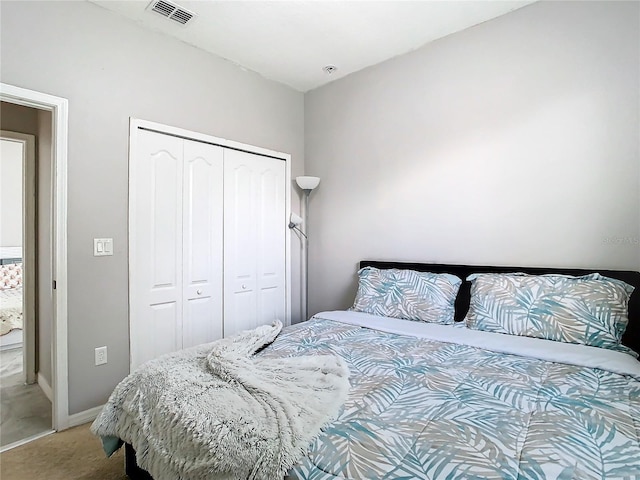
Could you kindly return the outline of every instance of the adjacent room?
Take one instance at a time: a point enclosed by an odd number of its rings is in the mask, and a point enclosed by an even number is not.
[[[7,448],[52,431],[51,342],[51,311],[53,299],[50,282],[51,262],[49,227],[51,151],[51,114],[33,108],[2,102],[0,106],[0,182],[1,213],[0,222],[0,419],[0,448]]]
[[[1,0],[0,9],[1,99],[0,362],[2,405],[0,477],[10,479],[126,478],[137,479],[202,478],[225,471],[232,478],[640,478],[640,360],[640,189],[640,1],[463,0],[439,1],[25,1]],[[6,392],[27,388],[38,396],[32,413],[17,413]],[[25,159],[29,140],[34,153],[32,168],[11,159]]]

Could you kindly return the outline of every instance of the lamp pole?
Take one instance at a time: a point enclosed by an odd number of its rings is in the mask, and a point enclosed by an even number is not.
[[[308,268],[309,262],[309,226],[308,222],[309,214],[309,198],[311,191],[319,185],[320,181],[320,177],[304,176],[300,176],[295,178],[297,184],[303,192],[305,197],[304,208],[304,245],[304,272],[303,276],[305,285],[304,286],[304,299],[305,321],[309,319],[309,290],[308,286],[309,282]]]
[[[304,189],[305,201],[305,217],[304,221],[305,223],[304,258],[304,263],[305,295],[305,321],[309,319],[309,277],[308,273],[309,257],[309,225],[308,221],[309,201],[309,197],[312,189]]]

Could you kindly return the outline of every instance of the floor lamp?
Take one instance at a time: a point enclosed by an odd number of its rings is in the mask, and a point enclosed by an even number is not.
[[[309,320],[308,295],[308,269],[309,225],[308,221],[309,203],[309,198],[311,191],[317,187],[320,182],[320,178],[311,176],[300,176],[295,179],[298,186],[302,189],[305,196],[304,223],[304,232],[300,231],[304,237],[304,252],[305,250],[303,266],[304,270],[303,274],[304,282],[304,293],[305,320]],[[294,228],[290,223],[290,228]]]

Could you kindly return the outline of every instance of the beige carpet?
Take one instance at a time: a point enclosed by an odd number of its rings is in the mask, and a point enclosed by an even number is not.
[[[89,432],[90,423],[58,433],[55,433],[0,454],[0,479],[5,480],[32,480],[36,479],[59,480],[124,480],[128,478],[124,472],[124,448],[120,450],[110,458],[106,458],[101,446],[100,440]]]

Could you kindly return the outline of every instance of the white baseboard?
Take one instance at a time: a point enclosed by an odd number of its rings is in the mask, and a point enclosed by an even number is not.
[[[104,407],[102,405],[68,416],[68,423],[70,428],[84,424],[93,421]]]
[[[37,382],[40,387],[49,401],[53,403],[53,392],[51,387],[47,381],[44,377],[44,376],[39,373],[37,375]]]

